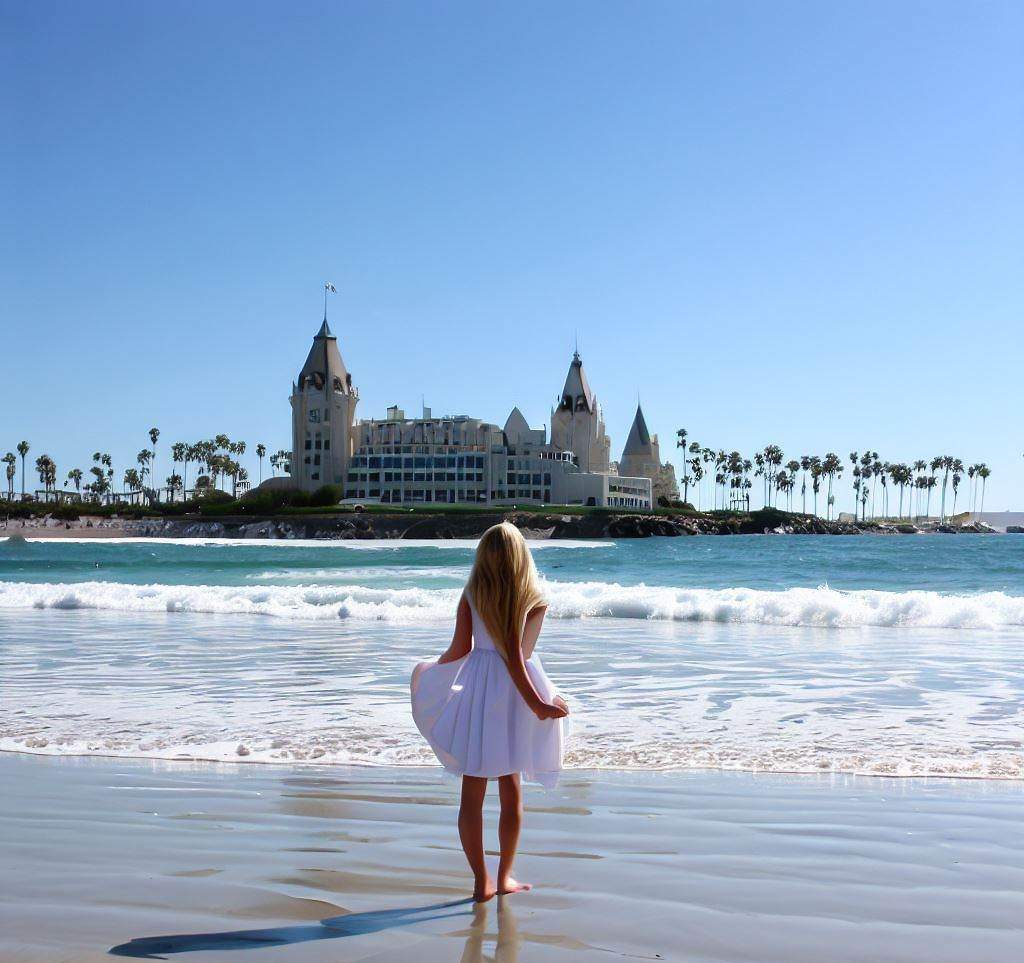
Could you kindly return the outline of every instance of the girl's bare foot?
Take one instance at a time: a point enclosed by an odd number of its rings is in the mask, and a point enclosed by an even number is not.
[[[482,880],[478,880],[475,885],[473,895],[474,901],[481,903],[491,900],[496,894],[497,890],[489,876]]]
[[[526,883],[522,883],[510,877],[500,881],[497,892],[502,895],[506,895],[516,893],[529,891],[532,887],[532,884]]]

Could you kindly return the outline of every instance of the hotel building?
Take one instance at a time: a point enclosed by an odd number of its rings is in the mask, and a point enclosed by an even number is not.
[[[385,418],[355,420],[359,395],[339,351],[337,341],[325,318],[291,392],[292,432],[291,484],[308,492],[327,484],[342,486],[344,500],[409,506],[418,504],[529,505],[574,505],[648,510],[652,505],[652,475],[619,475],[609,457],[611,447],[598,401],[589,384],[578,352],[573,356],[561,395],[553,409],[550,440],[545,428],[531,428],[517,406],[512,410],[503,427],[464,415],[435,417],[425,408],[420,418],[409,418],[399,407],[388,408]],[[651,452],[646,450],[634,461],[646,468]]]

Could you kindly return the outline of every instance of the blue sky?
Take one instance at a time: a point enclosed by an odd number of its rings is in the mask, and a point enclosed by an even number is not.
[[[361,397],[360,416],[380,415],[390,403],[503,420],[514,403],[539,425],[562,384],[576,334],[618,455],[640,392],[649,423],[669,453],[677,426],[708,446],[751,452],[774,441],[789,455],[872,448],[891,461],[948,453],[992,466],[986,509],[1024,508],[1024,350],[1020,334],[1024,302],[1024,7],[1017,3],[299,3],[1,3],[0,75],[5,226],[0,243],[4,362],[0,393],[0,450],[24,438],[56,459],[61,475],[102,447],[122,470],[159,425],[163,443],[224,433],[275,449],[289,444],[288,393],[322,315],[322,280],[338,285],[330,316]]]

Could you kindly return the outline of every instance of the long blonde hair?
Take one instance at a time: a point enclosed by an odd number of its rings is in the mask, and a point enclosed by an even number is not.
[[[485,625],[500,655],[507,660],[509,645],[520,646],[527,615],[543,601],[534,561],[522,535],[514,525],[503,522],[488,529],[481,538],[466,589],[467,594]]]

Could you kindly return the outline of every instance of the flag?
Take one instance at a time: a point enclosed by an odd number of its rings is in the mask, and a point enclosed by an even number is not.
[[[337,293],[335,286],[329,282],[325,282],[325,289],[332,293]]]

